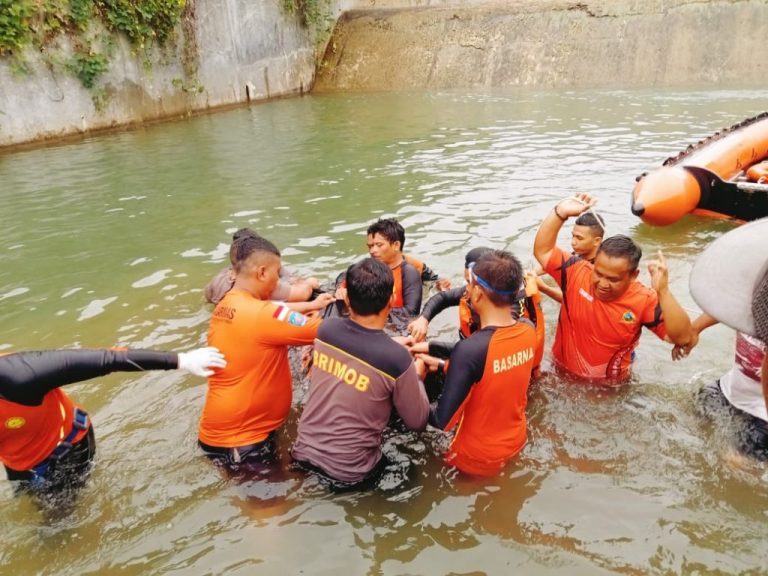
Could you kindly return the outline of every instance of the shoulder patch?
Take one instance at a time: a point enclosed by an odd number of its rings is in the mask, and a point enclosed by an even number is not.
[[[292,325],[297,326],[305,326],[307,318],[302,314],[298,312],[291,311],[287,318],[287,322]]]

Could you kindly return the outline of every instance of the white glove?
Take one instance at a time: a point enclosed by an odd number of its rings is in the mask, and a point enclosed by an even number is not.
[[[214,372],[211,368],[224,368],[227,364],[223,354],[216,347],[205,347],[192,350],[188,352],[178,353],[178,369],[183,370],[195,375],[203,377],[211,376]]]

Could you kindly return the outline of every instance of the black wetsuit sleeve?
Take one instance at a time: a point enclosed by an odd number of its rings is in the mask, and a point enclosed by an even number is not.
[[[436,407],[430,411],[429,424],[444,430],[453,416],[468,396],[473,385],[482,379],[490,341],[495,329],[489,328],[478,331],[469,338],[460,342],[455,346],[448,369],[442,394],[438,400]]]
[[[0,395],[10,401],[26,405],[38,405],[49,391],[61,386],[90,379],[117,371],[169,370],[178,368],[178,355],[173,352],[164,352],[133,350],[90,349],[72,350],[34,351],[10,354],[0,357]]]
[[[421,315],[429,322],[442,311],[449,307],[458,306],[465,291],[465,287],[459,287],[437,293],[429,299],[422,310]]]
[[[424,283],[437,281],[439,277],[437,273],[436,273],[424,263],[421,274],[421,281]]]
[[[429,355],[439,358],[449,358],[455,347],[457,342],[431,341],[429,343],[429,349],[428,351]]]
[[[402,273],[403,306],[407,311],[410,316],[414,317],[418,316],[421,308],[422,290],[421,278],[417,270],[411,266],[407,264],[403,266]]]

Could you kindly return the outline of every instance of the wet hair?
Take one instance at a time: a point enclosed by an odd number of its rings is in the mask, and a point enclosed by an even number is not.
[[[637,269],[642,256],[642,249],[631,239],[624,235],[614,235],[604,240],[601,244],[598,250],[598,254],[603,253],[610,257],[619,258],[624,258],[628,260],[631,272]]]
[[[243,268],[252,255],[259,253],[268,253],[280,257],[280,252],[275,245],[266,239],[260,236],[243,235],[233,242],[230,254],[234,254],[233,265],[235,272],[239,273]]]
[[[381,262],[372,258],[366,258],[348,267],[346,274],[346,285],[350,308],[357,314],[364,316],[369,316],[377,314],[383,310],[392,297],[394,286],[394,277],[388,266]]]
[[[379,234],[391,243],[398,241],[400,242],[400,249],[403,250],[405,242],[405,232],[403,227],[396,218],[381,219],[381,218],[370,225],[367,230],[367,235],[372,236],[376,234]]]
[[[581,214],[575,221],[575,225],[583,226],[590,228],[590,232],[595,236],[600,237],[604,237],[605,233],[605,220],[595,212],[589,211]]]
[[[499,306],[510,305],[517,299],[518,292],[523,280],[523,270],[520,261],[510,252],[498,250],[492,250],[479,258],[472,268],[472,272],[477,280],[477,282],[495,305]],[[489,286],[483,286],[484,282]]]
[[[229,258],[230,256],[230,262],[233,267],[235,266],[236,256],[236,243],[240,240],[247,237],[256,238],[260,238],[259,234],[253,230],[249,228],[240,228],[233,234],[232,239],[232,243],[230,247]]]
[[[465,255],[465,263],[464,267],[467,268],[473,263],[477,262],[477,260],[486,254],[493,252],[493,249],[488,247],[477,247],[468,251]]]

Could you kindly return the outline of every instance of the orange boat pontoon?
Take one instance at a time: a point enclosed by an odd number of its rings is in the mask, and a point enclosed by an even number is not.
[[[632,212],[646,223],[658,226],[672,224],[689,213],[713,217],[749,221],[768,216],[768,111],[723,130],[691,146],[676,156],[668,158],[660,168],[637,178],[632,197]]]

